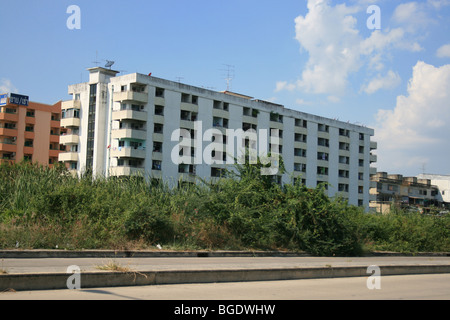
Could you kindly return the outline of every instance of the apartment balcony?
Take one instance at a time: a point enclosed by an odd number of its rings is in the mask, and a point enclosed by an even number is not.
[[[194,123],[193,121],[181,119],[180,122],[180,128],[190,129],[194,129]]]
[[[24,154],[33,154],[34,152],[34,147],[30,146],[24,146],[23,151]]]
[[[17,150],[17,145],[15,144],[8,143],[4,143],[0,142],[0,152],[16,152]]]
[[[146,153],[144,149],[137,149],[133,147],[120,147],[112,150],[111,151],[111,157],[124,158],[132,158],[145,159],[146,155]]]
[[[283,123],[281,122],[271,120],[270,123],[270,127],[274,129],[278,129],[282,130],[284,127]]]
[[[26,116],[25,118],[25,122],[26,124],[30,124],[34,125],[36,124],[36,120],[34,116]]]
[[[371,154],[370,157],[370,163],[376,163],[377,161],[377,155],[375,155]]]
[[[78,144],[80,139],[79,140],[79,135],[71,134],[66,134],[68,135],[63,135],[59,137],[59,140],[60,144],[67,145],[74,144]]]
[[[61,109],[63,110],[68,109],[79,109],[81,108],[81,104],[80,100],[71,100],[67,101],[63,101],[61,105]]]
[[[49,152],[49,157],[54,158],[58,158],[61,151],[59,150],[50,149]]]
[[[377,146],[377,142],[371,141],[370,144],[370,150],[374,150],[378,149]]]
[[[133,101],[148,104],[148,93],[137,92],[131,91],[124,91],[122,92],[115,92],[114,95],[114,102]]]
[[[157,105],[163,105],[163,106],[165,105],[165,101],[164,97],[160,97],[156,96],[154,99],[154,104]]]
[[[112,119],[115,120],[119,121],[124,120],[132,120],[143,121],[147,121],[147,112],[145,111],[124,110],[119,110],[121,111],[113,111],[112,115]]]
[[[62,128],[63,127],[79,127],[80,125],[80,118],[65,118],[60,120],[62,121],[60,123]]]
[[[35,133],[31,131],[25,131],[24,133],[24,137],[25,139],[34,140],[35,138]]]
[[[6,136],[13,137],[17,136],[17,129],[10,129],[4,128],[0,128],[0,136]]]
[[[0,112],[0,120],[15,122],[17,122],[19,120],[19,116],[18,113],[12,113]]]
[[[60,136],[57,134],[51,134],[50,137],[50,142],[59,143],[60,143]]]
[[[376,175],[377,173],[377,168],[370,167],[370,169],[369,174],[372,175]]]
[[[111,135],[113,139],[131,139],[146,140],[147,136],[147,131],[143,130],[133,129],[114,129],[116,130],[112,130],[112,135]]]
[[[243,123],[248,123],[256,125],[258,124],[258,118],[252,117],[253,116],[243,115],[242,120]],[[229,115],[226,116],[229,117]]]
[[[143,176],[146,170],[142,167],[119,166],[118,166],[114,167],[110,167],[110,175],[113,176],[129,176],[136,175]]]
[[[213,116],[218,117],[225,118],[229,118],[229,112],[228,110],[218,109],[213,109]]]
[[[193,112],[198,112],[198,106],[197,104],[193,104],[188,102],[181,102],[180,107],[181,110]]]
[[[50,124],[51,127],[56,129],[57,127],[59,130],[60,126],[60,120],[52,120],[51,119]]]
[[[59,155],[58,160],[64,162],[77,162],[78,160],[78,153],[76,152],[61,152],[63,153],[59,153]]]

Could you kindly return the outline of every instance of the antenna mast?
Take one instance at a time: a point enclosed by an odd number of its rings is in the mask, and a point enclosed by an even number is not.
[[[226,91],[230,91],[232,87],[232,82],[234,78],[235,74],[234,71],[234,67],[233,65],[225,64],[224,65],[226,68],[226,77],[225,79],[227,83],[227,87]]]

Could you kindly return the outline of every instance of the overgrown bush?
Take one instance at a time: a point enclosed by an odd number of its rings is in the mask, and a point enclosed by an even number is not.
[[[322,186],[312,189],[300,184],[280,186],[272,181],[272,177],[260,175],[261,163],[254,165],[239,165],[230,170],[223,179],[213,184],[206,181],[171,189],[165,184],[155,184],[143,177],[112,178],[94,177],[88,174],[74,178],[61,166],[48,168],[29,163],[13,165],[0,165],[0,248],[39,248],[94,249],[149,248],[159,244],[166,248],[193,249],[273,249],[303,251],[322,256],[345,256],[360,255],[366,250],[385,250],[407,252],[432,251],[450,251],[450,217],[438,217],[397,212],[388,215],[370,214],[339,199],[331,199],[326,196]]]

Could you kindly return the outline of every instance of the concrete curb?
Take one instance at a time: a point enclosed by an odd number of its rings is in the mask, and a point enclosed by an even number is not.
[[[135,271],[127,272],[80,272],[80,282],[81,288],[155,285],[172,284],[230,282],[263,281],[330,278],[349,277],[367,277],[373,275],[367,272],[367,267],[357,266],[349,267],[321,267],[287,268],[247,269],[217,270],[183,270],[151,271],[139,272]],[[12,289],[18,291],[67,289],[67,280],[74,274],[66,273],[41,273],[37,274],[10,274],[0,275],[0,292]],[[395,265],[380,266],[381,276],[421,274],[437,274],[450,273],[450,265]]]

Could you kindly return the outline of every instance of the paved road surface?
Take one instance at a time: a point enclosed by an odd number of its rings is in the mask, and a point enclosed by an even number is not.
[[[47,300],[136,300],[140,299],[147,300],[325,300],[387,300],[397,300],[401,299],[418,300],[450,300],[450,274],[432,275],[392,276],[381,277],[381,290],[368,290],[367,285],[367,277],[324,279],[310,279],[285,281],[225,283],[162,285],[135,287],[103,288],[74,290],[29,291],[19,292],[8,292],[0,293],[0,300],[26,300],[30,299]]]

